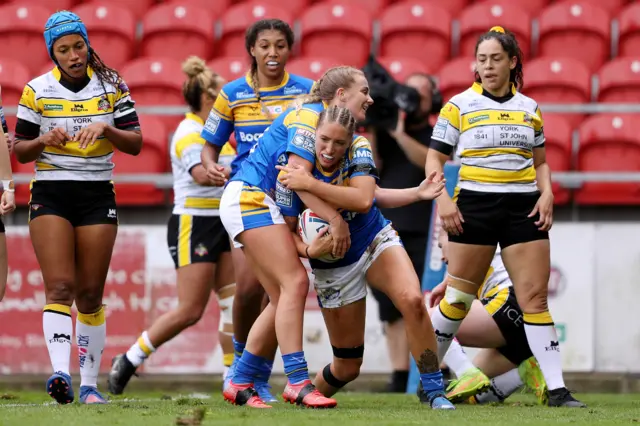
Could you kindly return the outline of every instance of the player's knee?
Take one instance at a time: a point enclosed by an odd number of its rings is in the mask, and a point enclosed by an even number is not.
[[[77,309],[81,312],[88,313],[94,312],[99,309],[102,305],[103,293],[102,289],[79,289],[75,296],[75,301]]]
[[[418,291],[414,291],[405,293],[401,296],[398,302],[398,308],[402,314],[402,318],[406,319],[416,317],[419,319],[427,315],[426,307],[424,301],[422,294]]]
[[[217,293],[218,302],[220,311],[220,317],[219,332],[228,334],[233,333],[233,307],[235,295],[235,283],[233,283],[220,289]]]
[[[518,303],[523,312],[535,314],[548,311],[548,304],[547,299],[548,293],[546,288],[540,289],[536,289],[533,287],[527,287],[529,290],[525,292],[521,292],[517,297]]]
[[[74,300],[74,288],[72,280],[66,280],[57,280],[53,282],[47,284],[47,303],[52,304],[60,304],[64,305],[71,306]]]
[[[462,320],[470,310],[473,302],[476,298],[476,294],[470,294],[459,289],[451,285],[448,285],[444,296],[440,302],[439,308],[443,315],[452,320]]]
[[[255,279],[250,279],[239,277],[236,287],[235,293],[235,297],[240,306],[259,306],[261,303],[265,292],[260,282]]]
[[[328,384],[334,387],[339,388],[356,379],[359,375],[364,353],[364,344],[359,346],[351,348],[340,348],[332,346],[334,355],[333,368],[333,374],[328,365],[323,372],[323,375]]]
[[[306,270],[302,269],[302,271],[293,275],[288,279],[284,280],[281,285],[281,293],[286,293],[297,299],[301,298],[303,299],[307,297],[309,290],[309,279]]]

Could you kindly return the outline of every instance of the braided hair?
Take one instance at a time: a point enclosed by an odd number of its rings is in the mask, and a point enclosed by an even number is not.
[[[105,64],[97,53],[93,48],[89,47],[89,57],[88,64],[97,75],[101,82],[105,82],[117,86],[122,79],[118,72],[116,70],[109,67]]]
[[[279,19],[264,19],[256,22],[247,29],[245,37],[245,48],[251,59],[251,65],[250,72],[252,87],[262,110],[270,121],[274,119],[263,103],[259,89],[258,68],[257,60],[251,53],[251,49],[254,47],[260,33],[264,31],[271,30],[279,31],[285,36],[289,50],[293,46],[295,37],[293,31],[287,23]]]
[[[323,75],[314,85],[309,94],[302,95],[297,98],[295,102],[299,106],[310,103],[317,103],[323,101],[330,101],[335,97],[336,91],[340,88],[350,88],[355,82],[355,75],[359,74],[365,76],[362,70],[348,66],[337,66],[326,71]]]
[[[319,114],[317,125],[319,128],[322,124],[329,123],[336,123],[343,127],[348,133],[348,139],[352,139],[356,126],[356,121],[348,108],[335,106],[330,106]]]
[[[523,54],[519,46],[516,38],[514,34],[499,26],[495,26],[485,33],[480,36],[476,44],[475,51],[476,56],[480,44],[484,41],[494,39],[498,41],[510,59],[516,56],[516,67],[510,71],[510,83],[514,84],[517,90],[521,91],[524,85],[523,74]],[[476,70],[475,75],[475,80],[477,83],[481,83],[481,79],[479,74]]]

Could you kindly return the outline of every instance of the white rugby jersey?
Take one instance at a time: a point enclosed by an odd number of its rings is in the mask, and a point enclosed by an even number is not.
[[[490,267],[484,282],[478,291],[477,295],[478,299],[482,299],[491,295],[492,291],[497,288],[500,289],[511,287],[512,283],[502,260],[500,247],[498,246]]]
[[[130,130],[139,129],[138,118],[127,85],[122,81],[116,86],[100,80],[90,67],[86,70],[90,81],[84,88],[76,93],[64,87],[60,82],[61,73],[56,66],[53,70],[30,81],[24,89],[19,103],[17,115],[18,121],[22,120],[28,122],[30,126],[39,126],[39,137],[58,127],[64,129],[72,137],[81,129],[94,123],[103,122],[121,129]],[[114,165],[112,161],[113,151],[112,143],[104,136],[97,139],[95,144],[84,149],[78,148],[79,142],[69,141],[62,148],[47,146],[36,161],[36,180],[64,180],[111,181]],[[22,138],[17,125],[16,132],[17,140]]]
[[[224,187],[206,186],[200,185],[195,182],[190,172],[193,167],[201,163],[201,154],[205,141],[200,135],[204,125],[204,120],[192,113],[187,113],[185,119],[182,120],[172,138],[170,152],[174,182],[173,186],[174,192],[174,205],[173,214],[184,214],[198,216],[219,216],[219,206]],[[227,142],[221,149],[218,164],[229,167],[236,156],[234,148]]]
[[[501,103],[482,94],[483,90],[479,83],[475,83],[472,87],[454,96],[442,109],[433,131],[432,139],[454,147],[460,159],[461,164],[458,188],[476,191],[497,193],[516,192],[533,192],[537,190],[536,179],[533,157],[533,148],[544,146],[543,122],[540,110],[534,100],[520,93],[512,86],[513,98]]]

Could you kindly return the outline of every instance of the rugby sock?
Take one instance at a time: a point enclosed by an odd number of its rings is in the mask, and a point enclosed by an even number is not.
[[[255,378],[257,383],[268,383],[270,376],[272,372],[273,366],[274,361],[263,358],[263,362],[259,372]]]
[[[547,311],[541,313],[531,314],[523,313],[525,331],[530,348],[539,365],[546,382],[548,389],[552,390],[565,387],[562,369],[562,360],[560,352],[559,343],[553,320],[549,312]]]
[[[233,362],[234,358],[234,353],[226,353],[224,354],[223,355],[223,366],[228,368],[229,367],[230,367]]]
[[[65,305],[57,304],[49,304],[44,306],[43,311],[43,331],[53,370],[55,372],[59,371],[66,374],[70,374],[71,339],[73,332],[73,326],[70,307]]]
[[[444,391],[444,382],[442,373],[439,369],[436,373],[426,373],[420,374],[420,378],[424,391],[427,395],[433,392],[440,392]]]
[[[443,360],[446,365],[453,371],[457,378],[459,378],[467,371],[475,368],[475,367],[462,348],[457,339],[453,339],[447,352]]]
[[[246,350],[244,350],[241,357],[237,363],[235,372],[232,380],[234,384],[253,384],[256,377],[260,374],[267,359],[253,354]]]
[[[86,386],[97,387],[97,380],[100,369],[101,360],[106,341],[106,325],[104,307],[103,305],[96,313],[86,314],[78,312],[76,323],[76,339],[78,348],[81,382],[81,386]]]
[[[521,387],[523,383],[518,372],[517,368],[509,371],[501,375],[491,379],[491,388],[486,392],[476,395],[476,401],[481,404],[493,402],[499,402],[503,401],[511,395]]]
[[[282,355],[285,373],[288,377],[289,383],[294,385],[309,380],[308,367],[303,351]]]
[[[235,357],[239,359],[242,355],[246,345],[246,343],[240,342],[235,339],[234,335],[232,339],[235,353]]]
[[[447,352],[455,334],[457,333],[462,321],[467,315],[466,311],[450,305],[444,297],[440,303],[438,309],[433,310],[431,318],[432,324],[435,332],[438,348],[438,359],[442,361]]]
[[[136,367],[140,366],[156,349],[152,344],[148,336],[147,331],[144,331],[134,344],[130,347],[126,354],[127,359]]]

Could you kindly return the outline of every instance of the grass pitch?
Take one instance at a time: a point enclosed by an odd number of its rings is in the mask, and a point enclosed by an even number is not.
[[[233,406],[223,401],[220,393],[186,395],[136,392],[122,397],[112,397],[110,405],[86,406],[78,403],[62,406],[56,404],[43,392],[0,391],[0,426],[42,425],[90,426],[133,425],[215,425],[304,426],[308,425],[359,426],[398,425],[469,426],[494,426],[570,424],[582,426],[599,425],[640,425],[640,394],[581,394],[576,396],[590,406],[585,409],[552,408],[536,406],[532,397],[528,395],[518,395],[511,398],[505,404],[489,406],[459,405],[454,412],[435,412],[428,407],[420,404],[415,396],[391,394],[342,393],[338,395],[338,407],[333,410],[309,410],[283,403],[275,404],[272,410],[260,410]]]

